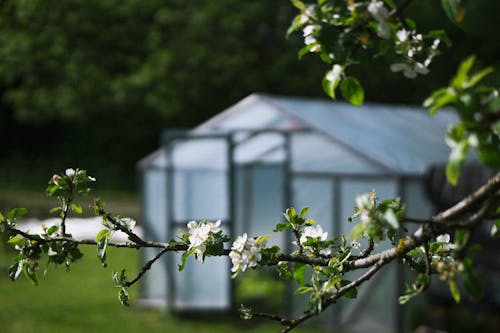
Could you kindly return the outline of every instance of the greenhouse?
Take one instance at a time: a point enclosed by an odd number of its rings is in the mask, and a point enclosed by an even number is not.
[[[450,152],[443,139],[448,125],[456,121],[454,112],[441,111],[431,118],[423,108],[366,103],[360,108],[340,102],[325,100],[252,94],[194,129],[184,132],[167,132],[160,148],[139,162],[142,188],[142,223],[147,239],[170,242],[190,220],[221,220],[223,228],[233,238],[246,232],[251,236],[272,234],[269,242],[293,251],[290,235],[272,232],[276,224],[282,222],[282,212],[289,207],[310,207],[309,216],[317,221],[330,236],[348,235],[352,226],[347,220],[352,215],[355,196],[375,190],[380,199],[399,197],[407,204],[407,215],[418,218],[429,217],[434,210],[426,193],[423,178],[429,166],[446,161]],[[147,273],[141,287],[141,296],[145,303],[162,304],[173,311],[224,310],[235,308],[235,281],[230,278],[231,263],[228,258],[207,258],[204,265],[189,259],[184,271],[178,273],[179,255],[167,255]],[[403,309],[396,304],[402,288],[402,271],[391,265],[360,291],[357,299],[334,306],[335,315],[327,316],[333,325],[342,326],[349,322],[353,331],[393,332],[400,329]],[[155,250],[146,250],[141,254],[144,261],[156,254]],[[301,308],[289,300],[289,311],[298,312]],[[287,292],[284,298],[294,296]]]

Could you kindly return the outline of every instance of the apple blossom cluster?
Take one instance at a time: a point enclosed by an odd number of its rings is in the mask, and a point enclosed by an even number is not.
[[[202,221],[199,223],[192,221],[188,222],[187,225],[189,235],[188,239],[189,241],[189,245],[188,252],[193,253],[198,261],[203,262],[204,260],[207,245],[211,240],[211,235],[217,233],[221,230],[220,227],[221,221],[219,220],[215,222]]]
[[[463,271],[464,268],[462,263],[456,260],[450,254],[451,251],[455,249],[455,244],[450,243],[450,234],[443,234],[436,237],[436,241],[440,246],[438,251],[432,255],[432,265],[435,270],[439,273],[439,279],[446,281],[450,279],[454,279],[457,273]]]
[[[67,168],[65,171],[65,176],[66,176],[70,179],[74,179],[77,174],[81,172],[80,170],[76,170],[72,168]],[[59,185],[60,180],[62,176],[58,174],[54,174],[52,177],[52,183],[55,185]],[[86,180],[91,182],[95,182],[96,180],[96,178],[91,176],[86,176],[87,179]]]
[[[245,233],[241,236],[238,236],[236,240],[233,242],[229,256],[231,259],[233,266],[230,270],[234,273],[233,278],[240,272],[245,272],[249,268],[256,267],[258,263],[262,257],[260,253],[261,249],[265,248],[265,239],[261,237],[257,238],[258,239],[248,237],[247,233]]]

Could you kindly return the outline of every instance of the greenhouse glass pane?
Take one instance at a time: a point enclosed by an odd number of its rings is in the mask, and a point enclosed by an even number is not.
[[[305,207],[310,207],[307,217],[316,220],[317,223],[322,226],[323,230],[328,232],[329,237],[334,236],[334,213],[333,211],[335,198],[333,188],[333,181],[329,178],[317,178],[295,177],[293,181],[293,205],[298,211]]]
[[[282,246],[284,241],[282,234],[272,232],[276,224],[281,223],[283,219],[282,215],[284,203],[284,174],[282,166],[255,166],[250,169],[250,183],[248,188],[246,189],[249,201],[242,204],[249,205],[249,209],[247,212],[247,220],[244,224],[247,230],[242,231],[247,232],[249,236],[255,236],[272,234],[268,241],[269,245],[275,245]]]
[[[187,170],[177,169],[173,172],[174,186],[174,193],[173,197],[174,203],[174,217],[175,221],[183,221],[207,219],[228,219],[228,176],[226,172],[206,170]]]
[[[285,158],[285,151],[284,149],[285,139],[282,134],[265,132],[264,133],[254,134],[255,135],[250,134],[244,138],[239,139],[234,152],[234,159],[236,163],[241,164],[260,162],[275,163],[282,162]]]
[[[228,145],[225,139],[215,138],[203,138],[197,139],[194,138],[190,139],[176,141],[171,150],[172,165],[177,169],[201,169],[222,170],[226,170],[228,163]]]
[[[166,187],[167,189],[166,173],[164,170],[156,169],[146,169],[143,174],[143,204],[144,228],[146,239],[158,241],[167,241],[168,236],[167,233],[167,203],[168,197]]]
[[[434,212],[433,204],[429,199],[426,193],[423,179],[417,179],[413,180],[403,180],[403,195],[404,201],[407,207],[406,210],[406,215],[410,217],[424,219],[428,218],[432,216]]]
[[[353,300],[347,299],[342,299],[336,305],[341,308],[336,319],[337,323],[348,332],[353,333],[363,333],[367,332],[374,333],[393,333],[397,332],[397,323],[396,319],[397,313],[396,309],[401,306],[398,302],[398,286],[396,270],[398,266],[392,263],[379,272],[370,280],[365,283],[362,287],[358,288],[358,294],[357,298]],[[347,276],[346,279],[353,279]]]
[[[197,262],[192,255],[186,262],[185,269],[180,272],[176,270],[173,274],[174,282],[174,310],[180,310],[203,309],[212,310],[225,310],[230,308],[231,304],[231,286],[230,273],[231,264],[228,257],[206,257],[204,263]],[[175,254],[175,263],[181,263],[181,254]],[[223,227],[224,232],[228,234],[228,227]]]
[[[299,133],[291,135],[291,144],[292,170],[296,172],[323,172],[351,174],[357,173],[370,174],[375,174],[383,171],[380,167],[370,161],[341,143],[335,142],[323,135],[316,133]]]

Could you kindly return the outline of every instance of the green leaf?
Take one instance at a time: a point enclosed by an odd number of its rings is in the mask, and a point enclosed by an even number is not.
[[[289,223],[281,223],[276,225],[273,231],[275,232],[279,232],[287,229],[291,229],[291,227]]]
[[[187,251],[183,253],[181,257],[181,264],[178,265],[178,270],[180,271],[184,270],[185,266],[185,263],[187,259],[191,254],[189,251]],[[236,276],[236,275],[237,274],[233,275]]]
[[[97,242],[97,255],[100,260],[103,267],[106,267],[107,265],[106,258],[107,256],[106,251],[108,243],[109,237],[110,236],[102,236]]]
[[[293,272],[293,276],[295,280],[299,285],[303,286],[304,284],[305,275],[306,271],[306,265],[303,263],[295,263],[294,265]]]
[[[356,78],[352,77],[348,77],[341,81],[340,88],[343,97],[351,104],[357,106],[361,106],[364,101],[364,89]]]
[[[313,48],[318,46],[319,44],[316,42],[309,44],[299,50],[297,54],[300,61],[300,59],[301,59],[310,52]]]
[[[60,207],[55,207],[51,209],[50,208],[49,213],[51,213],[51,214],[61,210],[63,209]]]
[[[104,237],[108,237],[111,235],[111,231],[108,229],[103,229],[99,231],[95,238],[96,242],[98,242]]]
[[[14,236],[8,240],[8,243],[11,244],[17,244],[24,239],[24,237],[20,235],[16,235]]]
[[[411,256],[419,255],[424,254],[421,248],[416,248],[406,253],[406,255]]]
[[[468,77],[469,73],[473,66],[475,61],[475,56],[470,56],[464,60],[460,65],[457,72],[456,76],[453,78],[451,83],[454,88],[459,90],[464,89],[467,87]]]
[[[28,212],[26,208],[15,208],[8,212],[7,218],[12,222],[21,217],[27,214],[27,212]]]
[[[120,288],[118,296],[120,303],[125,306],[129,306],[129,295],[127,290],[125,287],[121,287],[123,288]]]
[[[429,113],[432,117],[438,110],[447,105],[455,102],[457,97],[456,98],[456,93],[454,89],[448,87],[442,88],[437,90],[429,97],[423,102],[423,108],[429,108]]]
[[[474,86],[478,83],[485,77],[494,71],[493,68],[494,67],[487,67],[479,72],[479,73],[474,74],[468,81],[466,85],[466,88],[469,88]]]
[[[458,24],[459,23],[458,18],[459,20],[460,4],[461,0],[441,0],[441,4],[444,11],[449,20],[456,24]]]
[[[297,289],[295,293],[298,294],[303,294],[308,293],[313,291],[315,290],[311,287],[303,286]]]
[[[78,214],[82,214],[83,211],[81,206],[77,204],[73,204],[72,203],[71,208],[74,212]]]
[[[498,237],[496,236],[500,235],[500,219],[497,219],[493,225],[491,229],[490,233],[492,237]]]
[[[460,303],[461,297],[459,289],[457,284],[455,280],[453,279],[451,279],[447,282],[449,282],[449,286],[450,292],[452,296],[456,303]]]
[[[58,225],[54,225],[50,227],[49,227],[46,232],[48,235],[52,235],[54,233],[59,230],[59,226]]]
[[[294,32],[298,30],[303,26],[302,17],[301,15],[298,15],[293,19],[291,24],[287,30],[285,37],[287,38]]]
[[[120,218],[118,221],[122,227],[123,226],[126,229],[130,231],[135,227],[136,223],[136,221],[135,220],[131,218],[126,217],[124,218]]]
[[[306,10],[306,6],[302,1],[298,0],[290,0],[293,6],[302,11],[305,11]]]
[[[33,266],[30,262],[27,262],[23,264],[23,272],[25,276],[32,285],[37,285],[38,283],[35,270]]]
[[[6,221],[6,220],[2,213],[0,211],[0,223],[2,223]]]
[[[302,208],[299,214],[300,217],[302,218],[306,217],[305,216],[308,212],[309,211],[309,207],[306,207]]]

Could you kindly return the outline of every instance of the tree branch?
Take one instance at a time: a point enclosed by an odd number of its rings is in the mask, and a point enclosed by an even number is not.
[[[494,176],[487,181],[487,183],[482,186],[474,192],[450,208],[433,216],[432,221],[436,223],[442,223],[460,216],[469,211],[477,204],[480,203],[490,197],[498,195],[500,190],[500,172]]]

